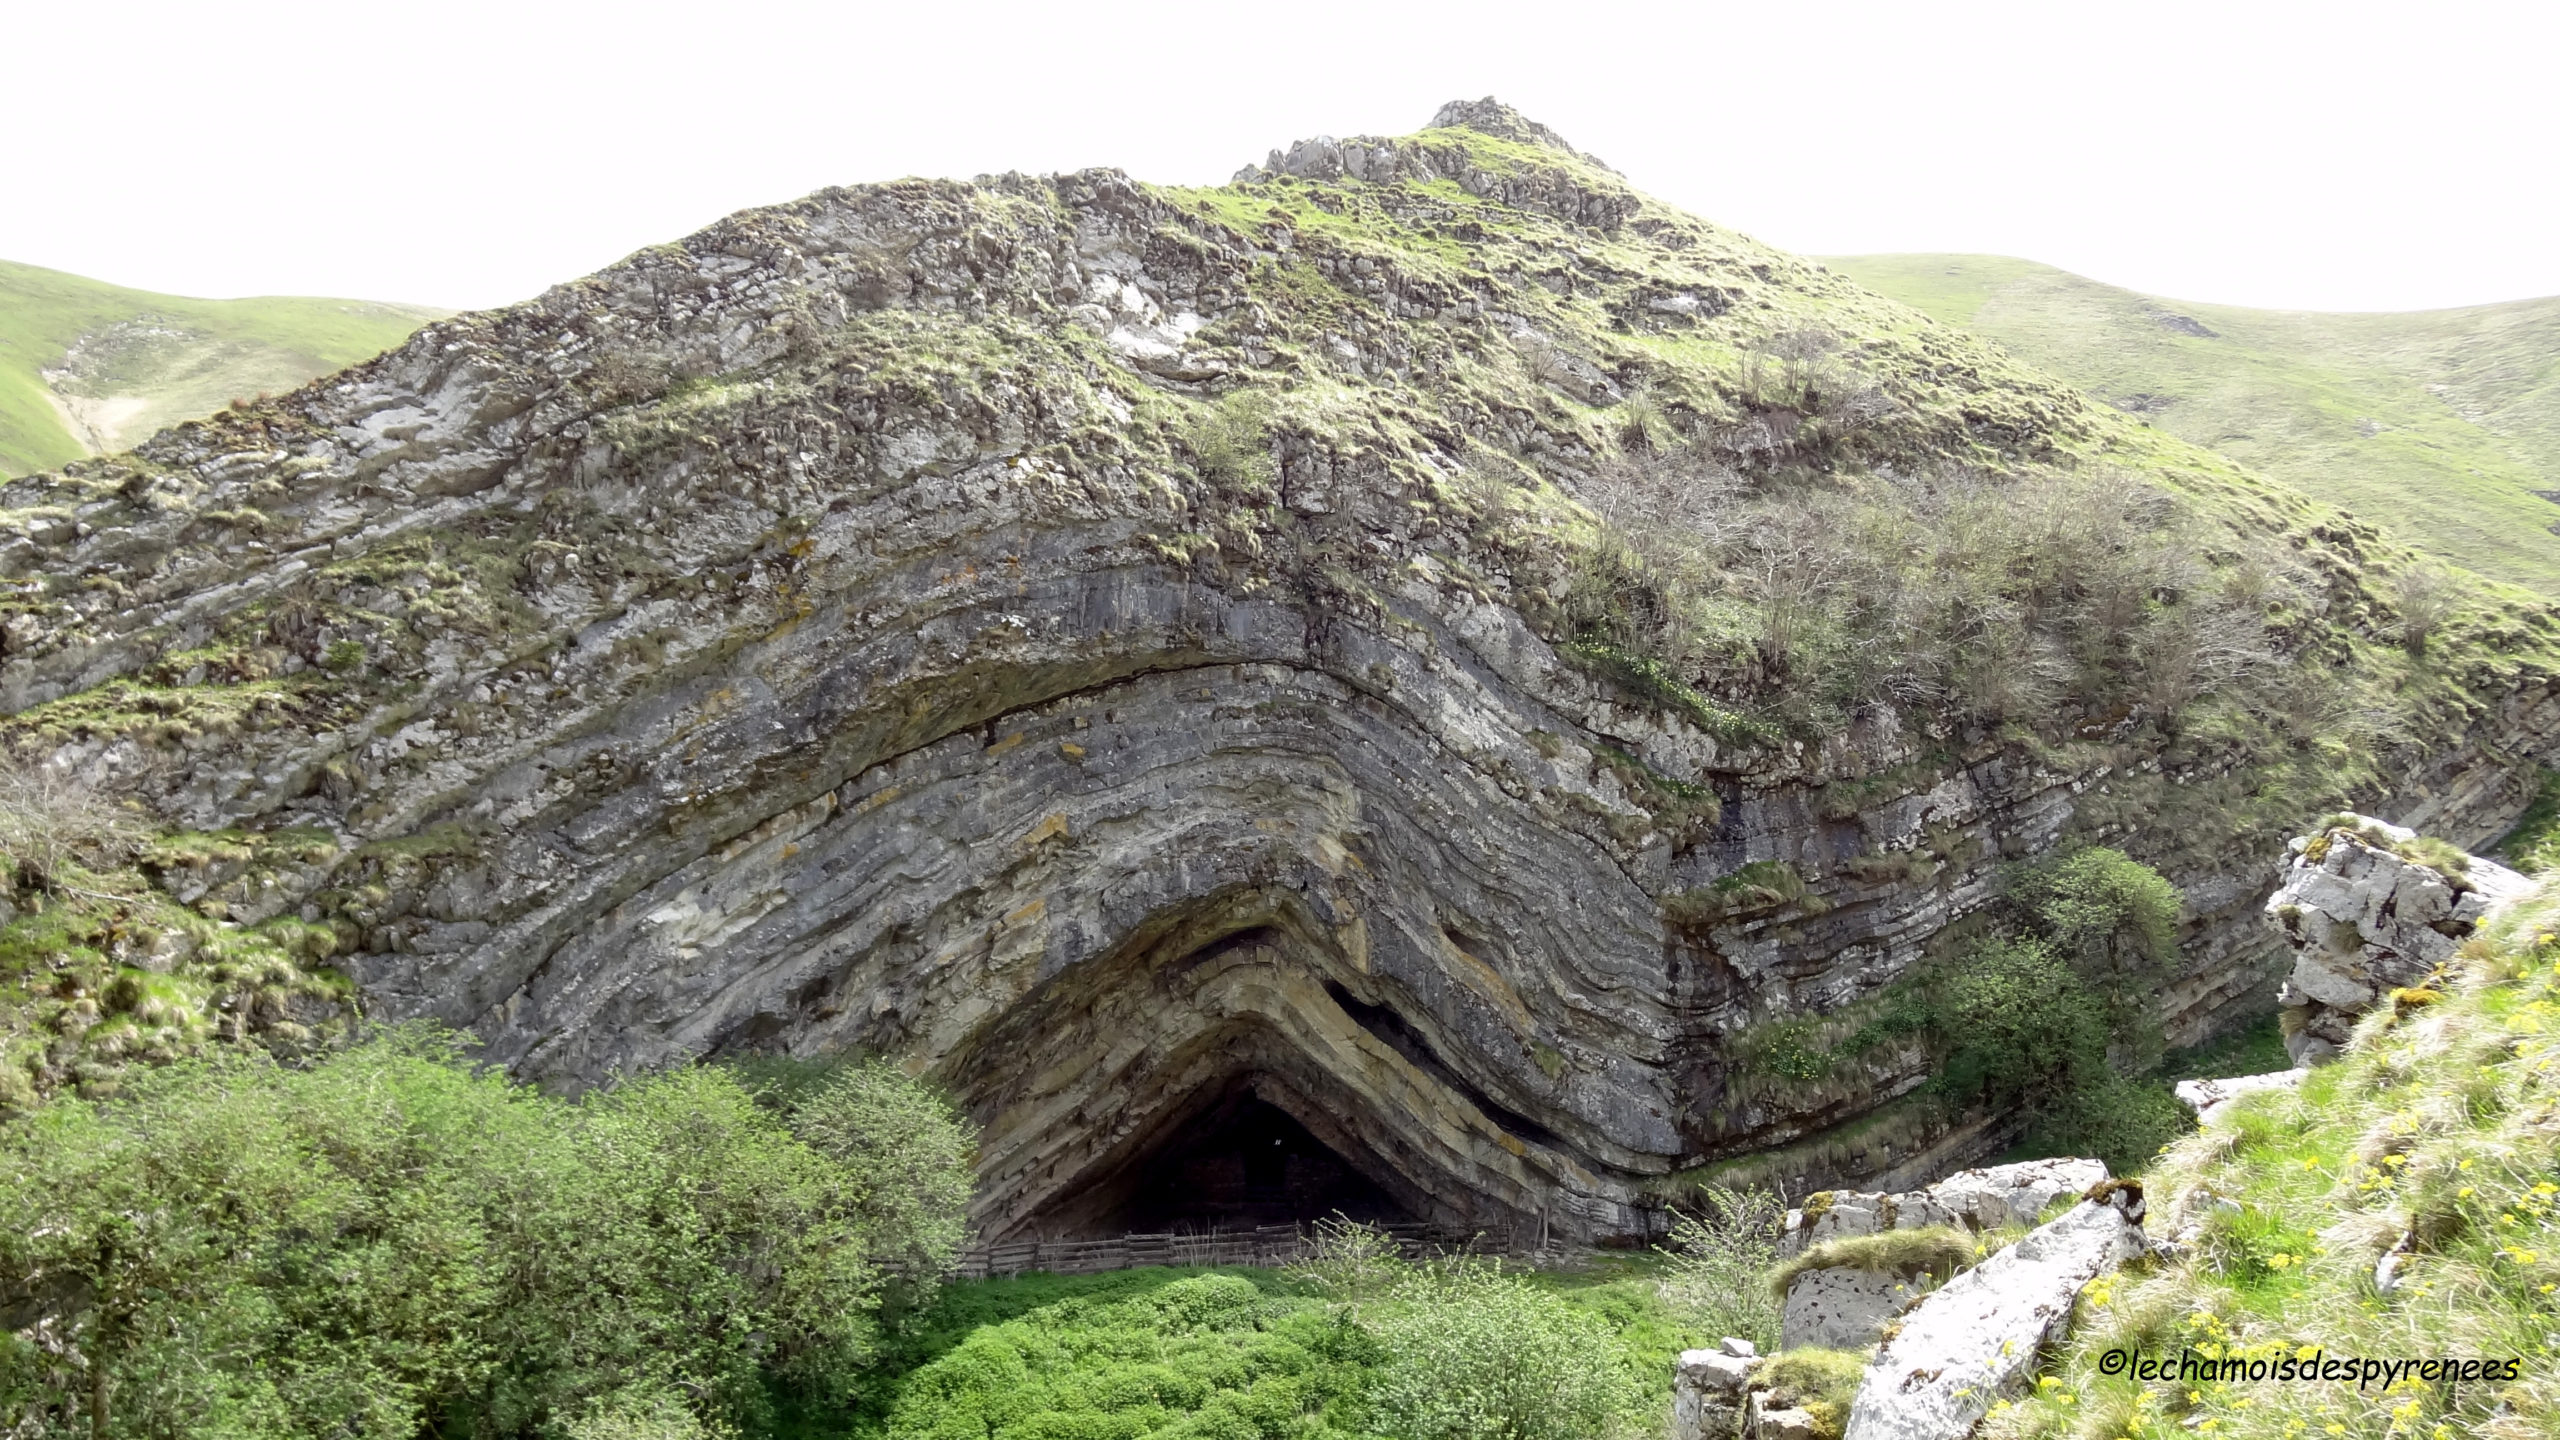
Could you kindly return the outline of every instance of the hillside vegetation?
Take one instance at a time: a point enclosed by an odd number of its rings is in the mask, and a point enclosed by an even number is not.
[[[422,307],[324,298],[278,297],[202,300],[134,290],[35,266],[0,262],[0,477],[21,475],[89,456],[126,449],[166,426],[214,412],[232,401],[287,391],[396,346],[424,324],[451,312]]]
[[[573,1103],[503,1079],[430,1030],[402,1030],[296,1069],[238,1055],[146,1072],[111,1103],[64,1099],[0,1129],[0,1423],[11,1436],[526,1435],[675,1440],[765,1425],[775,1402],[821,1403],[845,1396],[884,1349],[884,1324],[923,1298],[960,1243],[969,1134],[945,1105],[884,1066],[760,1073],[697,1066],[616,1085]]]
[[[2160,299],[2024,260],[1990,255],[1833,256],[1823,263],[1863,285],[1999,344],[2020,358],[2179,438],[2211,448],[2375,522],[2403,541],[2484,574],[2560,594],[2560,381],[2560,297],[2430,312],[2359,314],[2258,310]]]
[[[1997,1440],[2195,1436],[2518,1437],[2548,1435],[2560,1403],[2560,1042],[2560,889],[2549,884],[2472,943],[2443,980],[2404,992],[2366,1018],[2340,1062],[2314,1070],[2299,1090],[2243,1097],[2230,1118],[2171,1145],[2147,1176],[2154,1234],[2181,1242],[2164,1258],[2089,1287],[2071,1339],[2030,1398],[1995,1413],[1986,1433]],[[2496,1376],[2446,1379],[2441,1369],[2378,1376],[2145,1381],[2107,1371],[2104,1356],[2128,1348],[2154,1359],[2246,1360],[2313,1368],[2325,1361],[2496,1362]]]

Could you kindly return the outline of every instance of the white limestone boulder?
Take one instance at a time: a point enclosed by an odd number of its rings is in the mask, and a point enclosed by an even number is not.
[[[2046,1207],[2063,1196],[2083,1193],[2109,1176],[2103,1163],[2093,1159],[2055,1158],[1961,1171],[1918,1191],[1891,1194],[1841,1191],[1819,1192],[1802,1207],[1788,1211],[1780,1250],[1790,1256],[1827,1241],[1902,1229],[1951,1224],[1978,1231],[2034,1222]]]
[[[2292,840],[2281,884],[2265,904],[2266,913],[2294,952],[2294,964],[2278,997],[2288,1014],[2285,1044],[2296,1065],[2322,1063],[2344,1045],[2355,1018],[2375,1006],[2392,989],[2417,985],[2456,952],[2481,921],[2531,890],[2532,881],[2491,861],[2468,856],[2442,869],[2411,857],[2415,832],[2366,817],[2346,816],[2317,834]]]
[[[2296,1088],[2309,1071],[2298,1068],[2253,1075],[2180,1081],[2173,1087],[2176,1097],[2196,1112],[2200,1125],[2209,1126],[2228,1116],[2230,1102],[2244,1095],[2268,1090]]]
[[[2086,1201],[1933,1292],[1903,1317],[1900,1328],[1869,1365],[1852,1407],[1845,1440],[1959,1440],[1970,1433],[1998,1398],[2017,1387],[2032,1370],[2040,1350],[2066,1326],[2081,1287],[2144,1250],[2140,1189],[2126,1185],[2102,1200]]]
[[[1698,1349],[1681,1352],[1675,1366],[1670,1440],[1729,1440],[1741,1429],[1749,1403],[1751,1378],[1761,1362],[1751,1342],[1727,1337],[1717,1349]]]

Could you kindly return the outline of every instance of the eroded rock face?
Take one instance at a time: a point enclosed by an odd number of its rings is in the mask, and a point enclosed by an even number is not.
[[[2164,758],[2103,739],[2032,746],[1913,707],[1875,706],[1841,735],[1765,742],[1713,731],[1570,656],[1547,614],[1578,575],[1526,514],[1572,517],[1560,489],[1470,490],[1473,458],[1500,452],[1567,482],[1612,443],[1585,413],[1650,383],[1713,396],[1729,379],[1691,360],[1870,297],[1816,268],[1655,204],[1570,150],[1540,159],[1446,130],[1313,148],[1238,191],[1158,191],[1113,172],[866,186],[742,215],[515,308],[436,324],[395,353],[293,395],[166,433],[131,455],[0,486],[0,704],[13,745],[141,794],[176,824],[305,837],[293,860],[227,859],[168,881],[241,924],[294,915],[339,926],[371,1013],[465,1026],[520,1075],[573,1086],[704,1055],[875,1049],[948,1084],[985,1128],[977,1217],[990,1239],[1108,1225],[1119,1178],[1191,1119],[1246,1092],[1283,1110],[1421,1218],[1585,1239],[1648,1233],[1656,1185],[1681,1167],[1815,1135],[1921,1083],[1917,1048],[1883,1051],[1859,1084],[1806,1093],[1732,1085],[1733,1031],[1873,993],[1993,894],[2003,858],[2039,852],[2115,789],[2163,784]],[[2087,443],[2115,421],[1959,336],[1894,332],[1870,361],[1897,397],[1877,423],[1898,453],[1966,467]],[[2194,963],[2162,1003],[2177,1036],[2259,982],[2273,939],[2250,925],[2259,883],[2237,868],[2188,874]],[[1662,903],[1761,859],[1793,866],[1813,899],[1674,926]],[[2560,698],[2539,678],[2495,699],[2458,751],[2548,752]],[[2447,801],[2463,826],[2499,826],[2522,797],[2483,783]],[[1215,406],[1244,382],[1278,408],[1241,442]],[[1477,106],[1452,121],[1532,147],[1552,137]]]
[[[1803,1271],[1790,1281],[1781,1317],[1783,1348],[1810,1346],[1832,1349],[1862,1349],[1878,1343],[1888,1322],[1929,1289],[1926,1278],[1852,1267],[1832,1267]]]
[[[2355,815],[2292,843],[2281,883],[2264,908],[2293,953],[2293,964],[2278,1001],[2287,1011],[2286,1047],[2297,1066],[2331,1059],[2346,1042],[2354,1020],[2395,989],[2420,985],[2455,953],[2481,920],[2531,890],[2533,882],[2493,862],[2454,853],[2445,865],[2430,865],[2403,850],[2419,837],[2409,829]]]

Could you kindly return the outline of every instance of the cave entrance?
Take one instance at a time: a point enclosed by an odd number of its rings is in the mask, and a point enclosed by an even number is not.
[[[1098,1233],[1228,1230],[1313,1221],[1338,1214],[1370,1223],[1399,1223],[1412,1218],[1385,1192],[1286,1111],[1248,1092],[1231,1094],[1180,1125],[1122,1176],[1112,1203],[1089,1224]]]

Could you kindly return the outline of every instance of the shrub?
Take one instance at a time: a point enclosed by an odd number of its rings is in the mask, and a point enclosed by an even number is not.
[[[2134,1069],[2157,1062],[2163,1046],[2156,1013],[2156,991],[2177,961],[2177,925],[2183,902],[2178,890],[2156,871],[2111,848],[2088,847],[2013,869],[2005,879],[2010,902],[2024,912],[2024,928],[2046,941],[2070,965],[2100,1001],[2124,1061]]]
[[[1342,1430],[1309,1420],[1356,1408],[1363,1383],[1380,1356],[1374,1343],[1347,1315],[1309,1298],[1267,1293],[1253,1281],[1230,1273],[1173,1277],[1162,1271],[1121,1276],[1117,1298],[1068,1298],[968,1332],[960,1341],[899,1381],[883,1427],[889,1440],[980,1440],[995,1434],[1053,1437],[1339,1435]]]
[[[2064,955],[2093,976],[2164,967],[2176,958],[2177,924],[2183,902],[2176,888],[2156,871],[2111,848],[2091,847],[2071,851],[2038,864],[2021,867],[2008,877],[2009,897],[2028,911],[2036,928]]]
[[[123,863],[148,832],[139,815],[112,802],[81,781],[0,752],[0,889],[41,889],[69,884],[75,869],[107,869]]]
[[[1771,1291],[1770,1276],[1777,1263],[1786,1207],[1778,1197],[1766,1191],[1739,1191],[1717,1186],[1701,1191],[1697,1214],[1677,1219],[1670,1234],[1662,1291],[1665,1301],[1696,1324],[1708,1337],[1735,1336],[1769,1350],[1778,1344],[1780,1308]]]
[[[1382,1230],[1338,1216],[1316,1222],[1310,1251],[1286,1270],[1293,1280],[1323,1294],[1342,1299],[1354,1299],[1381,1292],[1404,1275],[1406,1268],[1398,1243]]]
[[[2403,570],[2394,576],[2391,585],[2391,601],[2399,616],[2399,637],[2405,650],[2413,656],[2424,656],[2430,640],[2458,608],[2459,590],[2451,575],[2438,566],[2424,565]]]
[[[1631,1386],[1619,1340],[1603,1320],[1502,1271],[1499,1263],[1460,1258],[1419,1267],[1390,1293],[1389,1302],[1366,1324],[1388,1357],[1370,1394],[1377,1429],[1397,1440],[1586,1440],[1608,1433],[1625,1421],[1625,1397]]]
[[[1193,414],[1184,435],[1201,476],[1243,495],[1257,494],[1275,482],[1277,473],[1271,455],[1271,422],[1269,397],[1257,391],[1238,390]]]
[[[1949,1099],[2003,1109],[2034,1106],[2104,1074],[2107,1033],[2104,1008],[2081,979],[2040,940],[1998,939],[1983,944],[1936,981],[1930,1024],[1941,1040],[1945,1057],[1933,1085]]]
[[[2059,1096],[2029,1131],[2017,1158],[2048,1156],[2091,1156],[2104,1162],[2115,1175],[2136,1174],[2150,1163],[2161,1147],[2194,1128],[2194,1116],[2164,1081],[2093,1070],[2082,1082]]]

